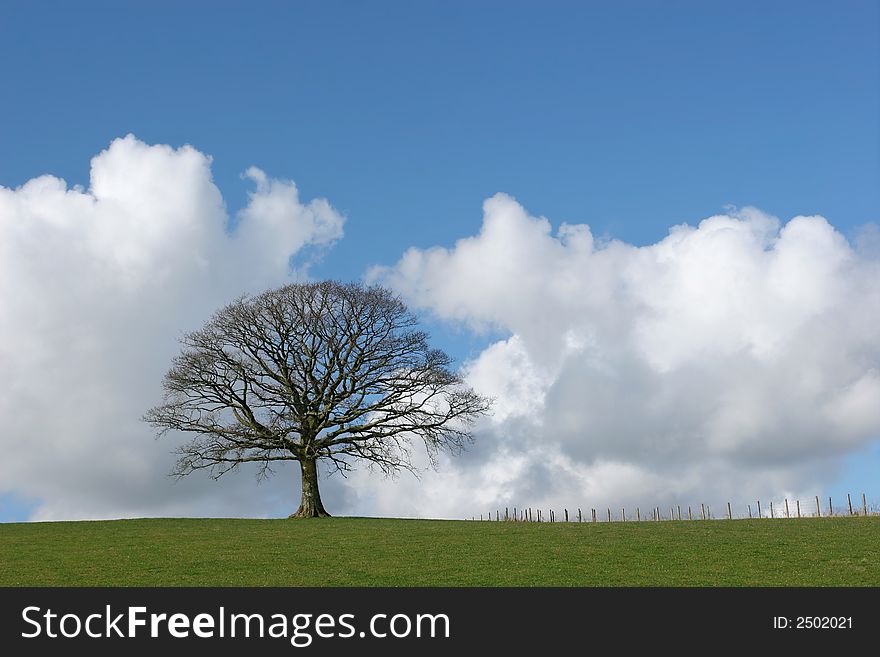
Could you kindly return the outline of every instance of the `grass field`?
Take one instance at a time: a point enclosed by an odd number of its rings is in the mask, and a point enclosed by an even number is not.
[[[880,586],[880,517],[828,519],[556,524],[347,518],[304,520],[186,519],[152,519],[94,522],[0,524],[0,586],[374,586],[780,586]]]

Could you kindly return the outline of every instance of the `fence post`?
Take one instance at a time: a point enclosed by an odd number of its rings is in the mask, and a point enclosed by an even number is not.
[[[833,515],[832,497],[830,495],[829,497],[829,517],[832,517]]]
[[[728,502],[727,505],[728,514],[728,518],[729,520],[732,519],[731,508],[730,502]]]
[[[607,511],[608,522],[612,522],[612,518],[610,508],[608,508]]]
[[[788,501],[786,497],[784,500],[785,504],[785,508],[786,518],[790,518],[789,507]]]
[[[748,511],[749,519],[752,519],[752,515],[751,506],[749,503],[748,507]]]
[[[678,520],[680,521],[682,520],[681,507],[680,505],[677,505],[678,516]]]
[[[849,515],[851,516],[853,515],[853,511],[852,507],[851,498],[850,494],[848,492],[847,496],[849,511]]]
[[[565,518],[565,522],[569,522],[569,518],[567,508],[565,508],[564,511]]]
[[[691,506],[689,504],[688,509],[688,519],[691,520],[693,519],[692,516]]]
[[[707,519],[711,520],[711,513],[709,505],[707,503],[706,507],[706,511]]]
[[[862,494],[863,509],[863,513],[866,518],[868,514],[868,513],[866,501],[866,496],[864,492]]]
[[[702,503],[701,504],[701,519],[704,520],[706,519],[705,505]]]
[[[773,501],[771,499],[770,504],[770,516],[772,520],[775,516],[774,515]]]
[[[760,500],[757,500],[757,507],[758,517],[761,518],[762,518],[762,514],[761,509]]]
[[[637,507],[637,521],[640,521],[640,509],[641,508]]]
[[[594,508],[591,509],[592,517],[592,522],[595,523],[597,522],[597,516],[596,509]]]
[[[799,500],[796,501],[797,513],[797,517],[800,518],[801,518],[801,516]]]
[[[819,500],[818,496],[819,495],[815,496],[816,505],[817,513],[816,512],[817,517],[821,517],[821,513]]]

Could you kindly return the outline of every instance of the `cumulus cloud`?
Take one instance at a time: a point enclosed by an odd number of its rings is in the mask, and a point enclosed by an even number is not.
[[[672,228],[666,238],[648,247],[595,239],[588,225],[562,225],[554,232],[549,219],[532,216],[510,196],[499,194],[486,201],[480,234],[459,240],[453,248],[409,249],[394,266],[373,268],[368,277],[392,286],[414,305],[477,331],[503,331],[508,337],[490,344],[467,368],[469,380],[478,389],[499,399],[494,418],[479,429],[478,445],[466,458],[444,464],[448,471],[428,478],[444,482],[444,491],[473,490],[474,501],[441,492],[434,484],[378,486],[378,505],[393,509],[404,488],[408,505],[427,515],[472,516],[486,506],[589,505],[602,507],[753,500],[756,496],[809,495],[833,480],[842,456],[880,437],[880,262],[869,248],[855,248],[821,216],[798,216],[785,223],[751,207]]]
[[[673,228],[658,244],[639,246],[595,238],[587,225],[560,225],[531,215],[512,198],[499,194],[485,201],[482,230],[449,248],[409,249],[394,266],[372,268],[366,278],[395,287],[415,308],[494,339],[464,368],[471,385],[496,399],[494,414],[479,425],[476,444],[460,457],[442,460],[439,471],[387,481],[362,470],[321,484],[327,507],[342,514],[468,517],[506,506],[630,508],[813,494],[832,479],[842,457],[880,436],[880,270],[875,227],[865,229],[852,246],[822,217],[796,217],[785,223],[751,207]],[[0,419],[0,491],[37,501],[34,519],[172,515],[286,515],[296,506],[298,472],[281,466],[276,477],[258,486],[249,470],[216,483],[197,474],[176,483],[168,479],[174,438],[157,443],[140,416],[161,397],[160,382],[183,332],[200,327],[213,311],[233,297],[308,276],[309,254],[320,253],[343,236],[344,219],[325,199],[301,200],[295,184],[250,167],[242,176],[252,188],[246,207],[231,218],[211,177],[211,159],[193,148],[148,145],[129,135],[92,159],[89,187],[72,187],[54,176],[40,176],[15,189],[0,188]]]
[[[250,167],[244,174],[245,178],[252,180],[256,185],[256,190],[249,195],[249,203],[240,213],[241,222],[236,229],[236,239],[243,243],[247,252],[261,254],[260,264],[269,271],[283,270],[292,254],[308,246],[322,246],[331,244],[343,236],[343,219],[330,205],[326,199],[314,199],[306,205],[300,204],[297,186],[293,181],[269,179],[265,173],[256,167]],[[296,221],[291,221],[292,216],[296,217]]]
[[[293,475],[258,488],[250,476],[229,478],[222,486],[196,476],[175,484],[168,479],[173,443],[156,443],[140,415],[161,397],[160,383],[183,332],[199,327],[217,307],[242,293],[258,291],[306,275],[307,261],[292,268],[290,258],[306,247],[326,247],[342,236],[344,218],[323,199],[301,202],[294,182],[272,179],[257,168],[249,168],[245,176],[256,185],[244,210],[231,222],[220,192],[211,179],[211,158],[189,146],[147,145],[129,134],[92,159],[89,188],[69,187],[63,180],[45,174],[15,189],[0,188],[0,366],[5,383],[0,388],[0,450],[0,488],[39,501],[34,518],[86,518],[143,515],[254,515],[292,507]]]

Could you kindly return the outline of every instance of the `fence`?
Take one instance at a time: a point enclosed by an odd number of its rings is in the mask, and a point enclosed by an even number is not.
[[[833,500],[829,495],[825,508],[817,495],[802,507],[800,499],[792,500],[792,505],[786,497],[781,508],[775,508],[773,500],[769,500],[769,510],[762,511],[761,500],[756,500],[754,515],[751,503],[741,506],[736,514],[730,502],[722,509],[722,516],[713,516],[710,506],[704,503],[700,504],[699,510],[688,505],[685,512],[680,504],[670,508],[667,515],[665,507],[655,506],[643,518],[642,509],[638,506],[628,515],[625,507],[615,508],[613,513],[611,506],[604,509],[589,508],[589,516],[579,507],[573,508],[570,516],[568,508],[563,508],[563,517],[559,518],[553,509],[507,507],[493,510],[486,515],[472,516],[471,520],[518,522],[631,522],[675,520],[684,521],[728,519],[784,519],[814,517],[855,517],[880,516],[877,505],[873,504],[869,507],[865,493],[861,493],[861,504],[854,507],[851,495],[847,494],[845,507],[834,507]]]

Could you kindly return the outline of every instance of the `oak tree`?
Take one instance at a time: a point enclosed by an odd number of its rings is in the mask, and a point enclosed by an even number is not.
[[[348,472],[359,460],[389,475],[402,469],[414,471],[412,450],[417,442],[423,445],[432,465],[440,449],[456,453],[472,438],[472,422],[489,408],[490,401],[473,391],[451,367],[451,357],[431,347],[415,316],[398,296],[383,287],[329,281],[288,285],[253,296],[243,296],[216,312],[203,328],[182,337],[182,350],[165,376],[163,401],[144,416],[161,433],[183,431],[192,438],[180,447],[174,474],[183,475],[208,468],[216,478],[244,463],[257,463],[260,475],[269,474],[274,461],[298,461],[301,469],[301,503],[293,518],[328,516],[319,494],[318,462],[327,463],[329,472]]]

